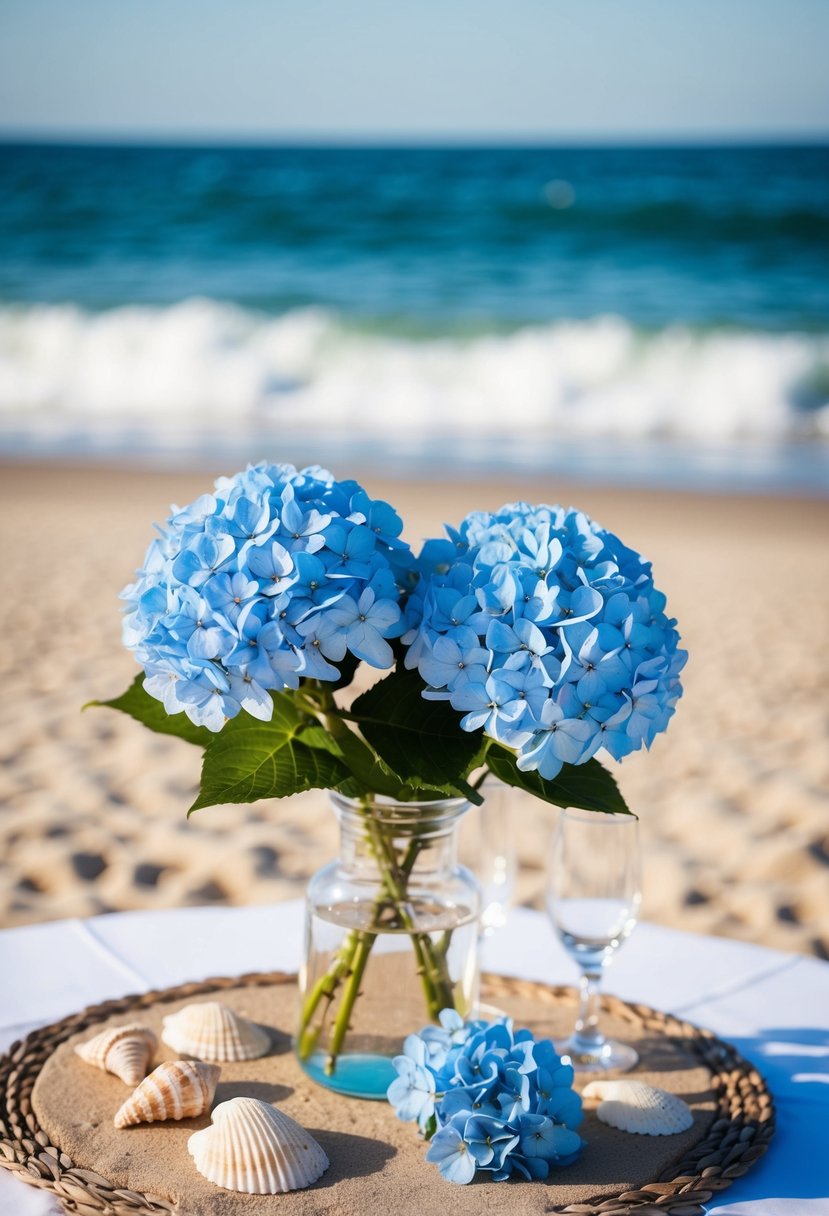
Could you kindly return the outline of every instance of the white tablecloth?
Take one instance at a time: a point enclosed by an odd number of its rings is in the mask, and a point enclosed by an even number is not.
[[[608,973],[608,989],[623,997],[681,1015],[732,1041],[765,1074],[778,1105],[778,1131],[766,1156],[707,1208],[718,1216],[829,1216],[829,964],[731,941],[681,933],[645,923],[639,926]],[[302,937],[302,903],[296,900],[267,908],[197,909],[119,914],[8,930],[0,932],[0,1052],[31,1030],[94,1002],[216,975],[297,967]],[[576,971],[543,915],[518,908],[485,947],[484,966],[500,973],[559,983],[575,982]],[[46,1192],[24,1184],[0,1168],[0,1216],[49,1216],[62,1210]]]

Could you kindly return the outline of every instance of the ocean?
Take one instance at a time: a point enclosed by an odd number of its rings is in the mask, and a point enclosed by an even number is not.
[[[575,479],[743,491],[829,493],[829,147],[542,148],[142,147],[0,144],[0,450],[11,456],[122,458],[164,464],[271,459],[330,463],[340,475],[370,465],[421,476],[544,473]]]

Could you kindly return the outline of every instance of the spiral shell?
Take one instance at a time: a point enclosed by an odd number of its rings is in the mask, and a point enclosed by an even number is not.
[[[270,1039],[265,1031],[219,1002],[199,1002],[187,1006],[163,1019],[162,1041],[180,1054],[208,1061],[237,1061],[253,1059],[266,1054],[270,1048]]]
[[[595,1112],[600,1121],[621,1131],[654,1136],[675,1134],[691,1127],[693,1123],[693,1115],[686,1103],[675,1094],[632,1080],[593,1081],[582,1090],[583,1098],[601,1100]]]
[[[211,1126],[195,1133],[189,1138],[188,1149],[199,1172],[210,1181],[226,1189],[255,1194],[276,1194],[305,1188],[318,1179],[329,1166],[329,1160],[321,1147],[301,1125],[271,1105],[253,1098],[238,1097],[219,1104],[213,1112]]]
[[[147,1073],[149,1065],[158,1045],[156,1035],[149,1029],[138,1024],[130,1024],[103,1031],[84,1043],[77,1045],[75,1051],[84,1061],[116,1076],[130,1086],[136,1086]]]
[[[184,1119],[202,1114],[210,1107],[221,1070],[217,1065],[193,1061],[165,1061],[143,1080],[115,1114],[114,1123],[116,1128],[124,1128],[135,1124]]]

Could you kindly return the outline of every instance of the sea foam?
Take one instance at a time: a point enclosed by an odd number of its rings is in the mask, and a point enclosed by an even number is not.
[[[167,307],[123,307],[93,314],[74,305],[0,307],[0,429],[18,433],[81,422],[87,434],[127,425],[177,443],[190,428],[237,429],[249,424],[274,433],[302,427],[376,438],[385,435],[423,440],[509,433],[528,438],[665,438],[703,442],[829,437],[829,337],[818,334],[787,334],[669,327],[647,333],[616,317],[546,324],[500,332],[415,339],[356,325],[324,310],[302,309],[271,317],[203,298]]]

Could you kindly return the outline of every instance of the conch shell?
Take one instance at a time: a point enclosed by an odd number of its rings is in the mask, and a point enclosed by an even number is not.
[[[157,1039],[154,1031],[134,1023],[101,1032],[86,1042],[76,1046],[75,1051],[84,1061],[116,1076],[130,1086],[136,1086],[146,1074],[151,1060],[157,1048]]]
[[[270,1048],[270,1039],[266,1032],[252,1022],[236,1014],[233,1010],[218,1002],[201,1002],[188,1005],[163,1019],[162,1041],[180,1054],[210,1061],[237,1061],[253,1059],[266,1054]]]
[[[675,1134],[691,1127],[693,1123],[693,1116],[687,1104],[678,1095],[632,1080],[591,1081],[582,1092],[583,1098],[601,1100],[595,1112],[600,1121],[621,1131],[654,1136]]]
[[[115,1114],[114,1122],[116,1129],[138,1124],[169,1120],[179,1120],[199,1115],[209,1110],[221,1070],[216,1064],[206,1064],[199,1061],[165,1061],[140,1083]]]
[[[218,1105],[213,1112],[211,1126],[197,1132],[189,1138],[188,1149],[199,1172],[210,1181],[226,1189],[255,1194],[276,1194],[305,1188],[318,1179],[329,1166],[329,1160],[321,1147],[305,1129],[278,1109],[262,1101],[247,1097],[237,1097]]]

